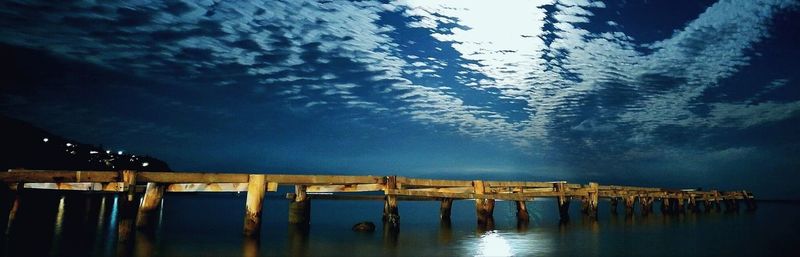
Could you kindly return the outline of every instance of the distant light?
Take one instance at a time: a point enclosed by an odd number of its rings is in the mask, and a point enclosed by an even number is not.
[[[142,165],[142,167],[146,167],[150,165],[149,164],[148,162],[143,162]]]
[[[110,150],[106,150],[106,154],[110,154],[112,152]]]
[[[67,148],[68,147],[72,146],[72,144],[70,143],[66,143]]]
[[[123,151],[118,151],[117,153],[118,155],[122,155],[123,153]]]
[[[99,151],[95,151],[93,150],[88,153],[93,154],[97,154],[98,152]]]
[[[136,156],[134,155],[130,156],[133,158],[136,158]]]
[[[49,140],[49,138],[43,138],[43,142],[48,142]]]

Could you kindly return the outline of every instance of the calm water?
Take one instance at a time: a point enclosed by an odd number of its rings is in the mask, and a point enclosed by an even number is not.
[[[740,256],[783,256],[800,255],[795,245],[800,241],[800,205],[780,203],[761,203],[757,212],[688,214],[664,216],[657,211],[645,218],[638,214],[627,218],[620,207],[620,215],[611,215],[607,202],[601,201],[599,221],[594,222],[581,216],[578,203],[573,202],[570,224],[559,226],[555,201],[546,199],[530,202],[531,224],[526,228],[517,228],[512,202],[498,202],[495,211],[496,230],[480,231],[476,227],[473,201],[456,201],[453,206],[452,223],[441,225],[438,219],[438,202],[400,202],[401,228],[398,234],[384,233],[380,225],[382,201],[313,201],[312,224],[308,233],[286,225],[288,201],[275,198],[265,201],[263,234],[260,240],[245,240],[241,235],[241,230],[245,195],[229,194],[201,195],[193,194],[169,194],[165,196],[158,228],[153,236],[138,234],[131,249],[117,248],[116,237],[117,200],[114,195],[89,195],[78,193],[28,192],[21,204],[17,219],[8,236],[3,237],[2,253],[7,256],[112,256],[118,253],[134,256],[429,256]],[[374,233],[358,233],[350,231],[351,225],[361,221],[371,221],[379,225]],[[8,202],[4,202],[3,211],[7,214]]]

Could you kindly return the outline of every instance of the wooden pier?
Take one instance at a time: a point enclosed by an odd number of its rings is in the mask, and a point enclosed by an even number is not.
[[[69,190],[105,192],[116,192],[122,195],[121,210],[118,222],[118,241],[128,241],[135,230],[150,230],[154,225],[157,210],[164,193],[197,192],[247,192],[243,230],[243,234],[249,237],[257,237],[261,229],[261,212],[266,192],[277,192],[278,186],[293,186],[294,192],[286,195],[290,203],[288,223],[308,226],[310,221],[311,201],[315,199],[324,200],[384,200],[383,217],[385,228],[399,228],[401,213],[397,206],[398,201],[419,200],[441,201],[440,216],[443,221],[450,219],[453,200],[475,200],[477,224],[482,227],[492,227],[495,201],[516,201],[518,222],[527,224],[529,217],[525,202],[540,198],[556,198],[561,221],[569,220],[568,210],[572,199],[580,200],[583,214],[597,218],[597,206],[601,199],[611,200],[612,212],[616,212],[617,204],[623,202],[627,215],[632,215],[637,198],[640,205],[642,216],[652,212],[654,201],[660,201],[661,211],[666,214],[679,214],[686,211],[699,212],[701,204],[705,212],[720,211],[721,202],[729,212],[739,211],[739,202],[745,202],[747,210],[756,210],[754,196],[746,191],[706,191],[691,189],[669,189],[631,186],[601,185],[597,183],[575,184],[563,181],[547,182],[517,181],[451,180],[413,178],[397,176],[300,175],[278,174],[214,173],[186,172],[86,171],[12,170],[0,173],[0,182],[6,183],[15,192],[31,189]],[[12,225],[20,200],[17,196],[9,214],[8,229]],[[360,192],[379,192],[371,194],[352,194]],[[137,201],[137,194],[143,194],[141,201]]]

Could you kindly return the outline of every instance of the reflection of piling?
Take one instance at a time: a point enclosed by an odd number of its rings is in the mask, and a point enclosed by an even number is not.
[[[440,224],[438,234],[438,241],[440,244],[445,245],[449,244],[452,240],[452,224],[450,219],[448,218],[449,219],[444,219],[440,220]]]
[[[289,224],[287,236],[288,236],[289,250],[290,251],[289,256],[300,257],[308,256],[308,241],[310,229],[307,224]]]
[[[670,199],[666,197],[662,197],[661,200],[660,210],[662,214],[671,214],[670,201]]]
[[[243,239],[242,252],[242,256],[245,257],[256,257],[260,256],[259,251],[260,253],[260,238],[256,237],[244,237]]]
[[[289,206],[288,222],[295,225],[308,226],[310,222],[311,200],[307,197],[306,190],[307,186],[301,185],[296,185],[294,199],[291,200]]]

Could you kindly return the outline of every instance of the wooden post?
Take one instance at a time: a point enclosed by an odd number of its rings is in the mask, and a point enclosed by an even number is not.
[[[590,182],[589,185],[590,191],[588,196],[589,200],[589,216],[592,217],[597,218],[597,210],[599,202],[599,184],[594,182]]]
[[[17,213],[19,208],[21,195],[24,190],[24,182],[19,182],[16,186],[16,190],[13,194],[14,200],[12,205],[9,211],[6,230],[5,229],[5,234],[8,235],[11,233]],[[10,184],[8,189],[10,190]]]
[[[132,238],[132,234],[136,209],[135,198],[136,172],[132,170],[124,170],[122,173],[124,195],[119,203],[118,234],[118,243],[124,243],[126,244],[130,242]]]
[[[451,211],[453,200],[452,198],[445,198],[441,200],[440,211],[440,220],[443,221],[449,221],[451,217]]]
[[[757,209],[757,205],[754,197],[753,194],[747,191],[743,191],[743,196],[744,196],[748,212],[749,211],[754,211]]]
[[[152,230],[157,221],[156,211],[159,207],[164,193],[165,187],[156,183],[148,182],[145,193],[139,207],[136,219],[136,228],[143,230]]]
[[[618,200],[618,198],[616,197],[611,197],[610,200],[610,210],[612,214],[617,214]]]
[[[662,214],[669,214],[671,213],[670,204],[670,198],[667,197],[669,196],[665,196],[661,198],[661,210]]]
[[[558,194],[558,198],[557,203],[559,212],[560,222],[565,223],[569,221],[569,211],[568,213],[570,202],[570,198],[566,196],[566,192],[567,188],[565,187],[564,183],[554,183],[554,187]]]
[[[649,215],[652,211],[652,204],[654,200],[653,197],[649,197],[645,196],[647,197],[640,197],[639,200],[641,208],[642,215],[645,216]]]
[[[696,197],[695,195],[690,193],[688,196],[689,196],[688,201],[688,206],[689,210],[693,213],[697,213],[699,212],[699,208],[696,202]]]
[[[303,185],[295,185],[295,198],[290,202],[288,220],[289,224],[304,225],[308,225],[310,222],[310,210],[311,204],[306,192],[307,186]]]
[[[625,196],[625,214],[628,216],[630,216],[634,214],[634,206],[636,198],[636,196],[634,195],[629,195]]]
[[[397,196],[392,194],[386,194],[384,203],[383,220],[386,226],[387,224],[389,229],[395,229],[399,227],[399,223],[400,219],[399,212],[397,204]],[[386,187],[386,191],[391,190],[398,189],[396,176],[386,176],[385,179]]]
[[[256,237],[260,235],[261,225],[261,212],[263,204],[264,194],[265,196],[267,181],[266,183],[265,175],[261,174],[250,174],[248,180],[245,215],[244,218],[244,225],[243,232],[245,236],[251,236]]]
[[[685,200],[685,195],[684,193],[680,193],[679,195],[678,193],[677,203],[675,207],[676,207],[676,211],[681,214],[685,212],[685,206],[684,208]]]
[[[588,197],[584,196],[582,196],[581,199],[581,213],[588,215],[589,211],[589,201]]]
[[[525,223],[529,222],[529,215],[525,201],[516,201],[517,212],[516,214],[518,222],[525,222]]]
[[[475,180],[473,183],[474,192],[478,198],[475,199],[476,207],[477,222],[480,226],[485,227],[489,227],[493,226],[493,219],[494,199],[485,199],[481,198],[485,193],[485,186],[483,181],[479,180]]]
[[[721,199],[720,192],[716,190],[714,190],[712,191],[714,200],[713,199],[714,207],[714,208],[716,212],[720,212],[721,210],[720,201]]]

